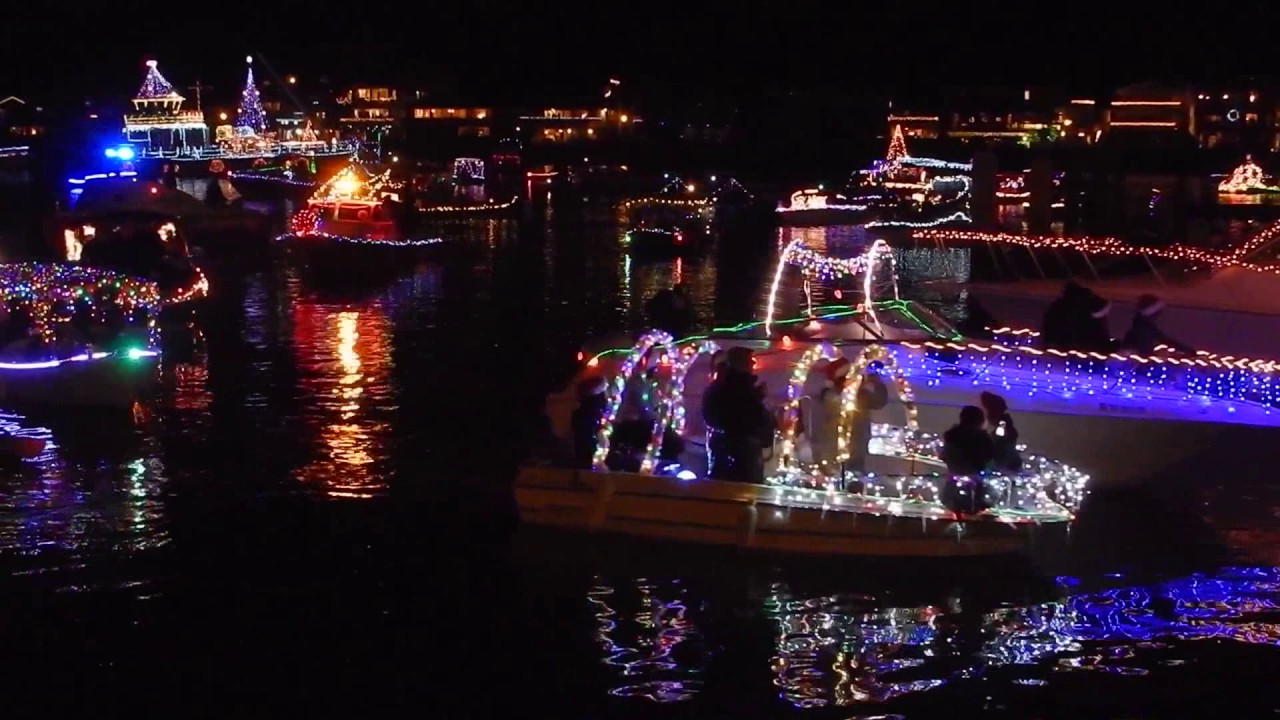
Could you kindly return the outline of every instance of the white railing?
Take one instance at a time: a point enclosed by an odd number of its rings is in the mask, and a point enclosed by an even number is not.
[[[255,152],[229,152],[216,145],[197,147],[177,148],[170,150],[154,150],[143,148],[138,149],[138,156],[142,158],[181,160],[200,160],[250,158],[268,158],[294,154],[327,155],[337,155],[355,152],[359,146],[358,140],[342,140],[334,142],[318,142],[310,143],[298,141],[290,141],[279,143]]]

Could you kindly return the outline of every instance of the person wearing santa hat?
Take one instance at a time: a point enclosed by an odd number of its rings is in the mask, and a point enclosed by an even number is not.
[[[1132,323],[1122,342],[1122,347],[1138,354],[1145,355],[1153,354],[1160,345],[1168,346],[1179,352],[1190,354],[1194,354],[1194,349],[1164,333],[1156,323],[1165,306],[1165,302],[1153,294],[1144,294],[1139,299]]]
[[[820,422],[811,432],[810,439],[813,458],[826,473],[838,472],[839,426],[843,393],[850,379],[849,375],[852,365],[847,358],[840,356],[828,362],[824,370],[825,378],[824,388],[819,395],[819,405],[822,409]],[[865,375],[859,388],[856,404],[856,413],[852,421],[848,446],[850,455],[845,465],[846,469],[856,472],[865,472],[871,432],[871,412],[885,407],[888,402],[888,389],[875,371],[869,371]]]

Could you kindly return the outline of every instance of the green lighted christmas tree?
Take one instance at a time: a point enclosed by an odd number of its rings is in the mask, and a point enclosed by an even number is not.
[[[261,102],[260,96],[255,83],[251,65],[253,57],[249,56],[245,59],[249,65],[246,82],[241,97],[237,113],[236,128],[249,128],[256,134],[263,134],[267,127],[267,121]]]

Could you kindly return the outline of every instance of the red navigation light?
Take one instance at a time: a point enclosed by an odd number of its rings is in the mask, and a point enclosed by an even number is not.
[[[684,239],[683,234],[677,231],[674,235],[674,239],[676,244],[682,244]]]
[[[155,186],[151,186],[149,189],[151,194],[153,194],[153,195],[158,193],[158,188]]]
[[[580,351],[577,354],[577,359],[580,363],[584,358],[585,356],[584,352]]]

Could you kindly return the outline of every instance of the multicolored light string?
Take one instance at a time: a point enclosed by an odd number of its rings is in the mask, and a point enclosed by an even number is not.
[[[655,330],[642,334],[607,387],[606,407],[599,424],[596,449],[593,459],[593,469],[597,471],[606,471],[611,439],[615,422],[620,411],[627,384],[653,348],[670,345],[673,341],[672,335],[664,331]]]
[[[417,208],[418,212],[428,214],[439,214],[443,213],[454,214],[481,213],[508,209],[514,206],[518,201],[518,197],[513,197],[509,200],[504,202],[493,202],[489,201],[473,205],[433,205]]]
[[[46,344],[52,344],[57,336],[57,325],[71,320],[79,308],[87,308],[100,319],[103,304],[115,304],[123,314],[128,315],[140,310],[150,318],[158,311],[161,300],[157,284],[101,269],[67,264],[21,263],[0,266],[0,300],[22,307],[30,314],[34,332]]]
[[[663,446],[667,430],[670,429],[682,436],[686,425],[686,408],[684,402],[685,381],[692,366],[700,355],[714,355],[720,347],[712,340],[702,340],[681,347],[670,367],[670,376],[664,388],[660,390],[660,409],[653,433],[642,460],[640,472],[646,474],[652,472]]]

